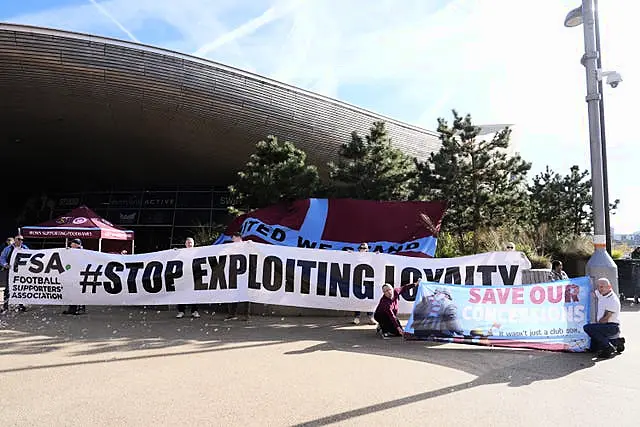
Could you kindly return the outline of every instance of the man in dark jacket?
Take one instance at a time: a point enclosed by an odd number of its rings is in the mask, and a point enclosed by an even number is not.
[[[8,278],[8,271],[10,267],[11,256],[15,250],[20,250],[29,249],[26,244],[23,243],[23,236],[17,235],[15,239],[7,238],[7,245],[0,254],[0,268],[4,276],[6,273]],[[4,291],[4,300],[2,308],[0,310],[0,314],[3,314],[7,312],[9,307],[9,301],[10,293],[8,279]],[[20,303],[18,310],[23,312],[26,311],[26,307]]]

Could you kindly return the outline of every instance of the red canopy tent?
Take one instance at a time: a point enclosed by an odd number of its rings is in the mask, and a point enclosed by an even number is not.
[[[125,230],[112,224],[108,221],[102,218],[86,206],[80,206],[63,216],[47,221],[35,226],[24,226],[19,231],[24,237],[33,238],[98,239],[98,251],[102,251],[102,239],[109,240],[131,241],[131,254],[134,250],[134,232],[130,230]]]

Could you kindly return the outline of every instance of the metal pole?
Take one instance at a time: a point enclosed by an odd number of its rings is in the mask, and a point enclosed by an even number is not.
[[[585,52],[584,63],[586,71],[587,97],[590,145],[592,183],[594,236],[593,241],[595,250],[587,264],[587,272],[592,279],[594,287],[597,279],[603,277],[609,279],[616,293],[618,292],[617,267],[606,250],[605,215],[603,177],[602,148],[601,139],[600,117],[598,81],[596,72],[597,68],[597,54],[595,36],[595,20],[593,6],[593,0],[582,0],[582,6]],[[595,314],[593,309],[591,315],[593,320]]]
[[[606,145],[606,138],[604,114],[604,105],[603,96],[604,96],[602,80],[598,80],[598,90],[600,94],[599,109],[599,114],[602,152],[603,174],[603,186],[605,217],[606,252],[611,256],[612,245],[612,241],[610,221],[608,175],[608,169]],[[599,19],[598,10],[598,0],[594,0],[595,37],[597,55],[597,65],[598,69],[602,69],[602,54],[600,44]]]

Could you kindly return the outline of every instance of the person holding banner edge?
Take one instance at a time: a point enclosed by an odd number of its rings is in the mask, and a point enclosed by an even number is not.
[[[86,305],[69,305],[67,309],[61,313],[67,315],[77,315],[86,313]],[[70,249],[83,249],[81,240],[76,238],[70,241],[69,246]]]
[[[184,304],[177,304],[177,310],[178,312],[176,316],[179,319],[185,317],[186,305]],[[196,318],[200,318],[200,315],[198,311],[198,304],[191,304],[191,317]],[[195,242],[192,237],[188,237],[185,241],[185,248],[192,248],[195,246]]]
[[[232,302],[227,305],[228,311],[227,315],[223,321],[238,320],[238,309],[240,303],[236,302]],[[243,238],[239,232],[236,232],[231,235],[231,240],[222,243],[231,243],[244,242]],[[244,320],[249,320],[250,303],[245,301],[242,305],[242,310],[245,314]]]
[[[354,314],[353,324],[355,325],[359,325],[361,323],[360,319],[361,315],[361,311],[355,311]],[[360,244],[358,248],[358,252],[369,252],[369,248],[368,243],[364,242]],[[375,322],[374,313],[372,312],[367,312],[367,315],[369,319],[369,323],[373,325],[377,322]]]
[[[619,336],[620,330],[619,316],[621,308],[620,300],[613,290],[609,280],[605,278],[601,278],[597,280],[597,290],[594,291],[597,301],[597,323],[586,324],[583,328],[585,332],[591,339],[591,351],[598,353],[598,357],[609,358],[618,353],[622,353],[625,348],[625,339]]]
[[[9,303],[10,293],[8,279],[8,271],[10,267],[9,263],[11,259],[12,253],[16,250],[27,250],[29,249],[27,245],[23,243],[24,239],[22,235],[16,235],[14,239],[7,239],[7,246],[2,251],[0,255],[0,269],[7,271],[7,282],[4,291],[4,300],[2,308],[0,310],[0,314],[4,314],[8,312],[9,308]],[[26,307],[22,304],[19,304],[18,311],[22,312],[26,311]]]
[[[394,289],[390,284],[384,284],[382,287],[383,294],[375,311],[374,317],[378,324],[376,332],[381,338],[386,339],[395,336],[402,336],[404,332],[402,325],[397,316],[398,310],[398,302],[401,294],[406,290],[416,287],[420,281],[418,281]]]

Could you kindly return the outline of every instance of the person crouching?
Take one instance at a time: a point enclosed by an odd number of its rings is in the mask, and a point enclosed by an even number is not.
[[[397,316],[398,310],[398,303],[401,293],[416,286],[417,282],[394,289],[389,283],[382,286],[383,295],[380,300],[374,314],[374,318],[378,324],[376,332],[381,338],[386,339],[393,336],[402,336],[404,331],[400,322]]]

